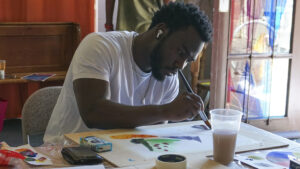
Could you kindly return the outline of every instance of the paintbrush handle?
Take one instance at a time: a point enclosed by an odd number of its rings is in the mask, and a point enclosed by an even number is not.
[[[181,70],[178,70],[179,75],[181,76],[182,80],[186,87],[188,91],[189,92],[195,94],[195,93],[192,89],[184,75]],[[201,106],[202,111],[201,109],[199,112],[199,114],[202,119],[203,121],[204,119],[204,121],[209,123],[208,120],[208,119],[204,112],[204,104],[202,99],[199,95],[200,99],[202,108]]]
[[[188,82],[183,73],[181,70],[178,70],[178,72],[180,76],[182,78],[183,84],[184,82],[186,89],[187,87],[188,92],[195,94]]]

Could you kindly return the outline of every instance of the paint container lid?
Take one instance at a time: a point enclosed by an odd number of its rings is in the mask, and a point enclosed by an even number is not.
[[[173,154],[163,154],[165,155],[160,155],[156,160],[156,169],[186,169],[187,167],[187,162],[186,157],[182,156],[183,155]]]

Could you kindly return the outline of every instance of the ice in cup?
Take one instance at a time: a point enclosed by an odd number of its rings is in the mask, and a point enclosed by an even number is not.
[[[214,160],[222,164],[227,165],[233,161],[234,154],[235,150],[237,134],[240,128],[240,126],[242,114],[240,111],[231,109],[214,109],[210,111],[212,128],[213,134],[213,154]]]
[[[0,60],[0,79],[5,79],[5,75],[6,61],[4,60]]]

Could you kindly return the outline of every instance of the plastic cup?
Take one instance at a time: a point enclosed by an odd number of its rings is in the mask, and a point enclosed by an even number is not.
[[[0,60],[0,79],[5,79],[5,75],[6,61],[4,60]]]
[[[240,128],[240,126],[242,114],[240,111],[231,109],[215,109],[210,111],[212,128],[213,134],[213,154],[214,160],[222,164],[226,165],[230,164],[233,160],[235,150],[237,134]]]

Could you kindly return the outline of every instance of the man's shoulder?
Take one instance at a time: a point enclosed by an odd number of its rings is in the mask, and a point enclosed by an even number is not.
[[[130,47],[131,43],[127,43],[130,42],[131,42],[132,38],[133,37],[135,32],[121,31],[112,31],[110,32],[97,32],[91,33],[84,38],[83,40],[83,44],[85,44],[89,46],[91,48],[99,48],[97,47],[105,48],[110,50],[114,48],[120,49],[122,47]]]
[[[108,32],[95,32],[88,34],[86,38],[84,39],[106,39],[110,40],[117,39],[124,39],[131,38],[135,32],[121,31],[112,31]]]

